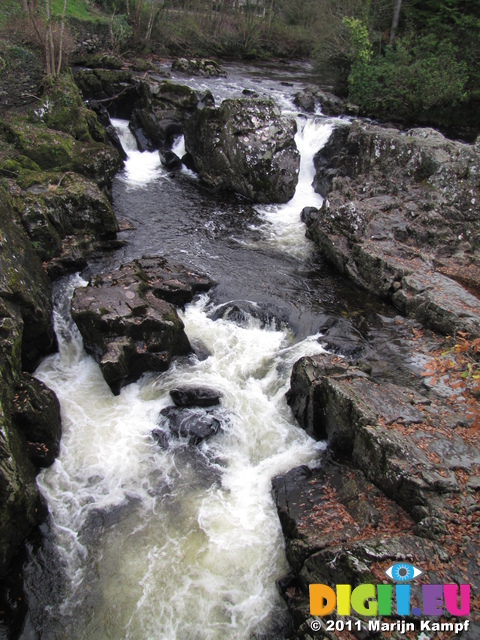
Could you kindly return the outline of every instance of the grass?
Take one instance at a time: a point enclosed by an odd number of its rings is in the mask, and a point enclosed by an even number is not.
[[[94,21],[101,20],[103,16],[90,0],[67,0],[66,14],[67,18],[72,18],[84,21]],[[19,0],[0,0],[0,25],[5,22],[19,18],[23,16]],[[54,16],[62,16],[63,10],[64,0],[52,0],[52,12]]]

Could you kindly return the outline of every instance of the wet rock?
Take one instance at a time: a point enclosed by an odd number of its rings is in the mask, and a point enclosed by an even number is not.
[[[449,335],[459,330],[474,336],[480,335],[480,305],[477,299],[452,278],[463,269],[468,270],[470,283],[475,289],[480,271],[476,254],[480,229],[479,188],[475,177],[480,169],[479,155],[475,146],[449,140],[433,130],[413,130],[404,135],[395,129],[354,122],[348,133],[335,134],[325,150],[317,153],[317,189],[327,195],[318,216],[311,223],[307,233],[314,240],[323,256],[339,270],[363,287],[392,302],[403,312],[413,315],[421,322]]]
[[[25,437],[30,458],[36,467],[48,467],[53,463],[59,452],[61,429],[60,405],[56,396],[44,383],[27,374],[23,374],[17,386],[14,397],[13,420],[16,427]]]
[[[285,311],[274,305],[263,303],[257,303],[246,300],[228,302],[217,307],[213,313],[209,316],[212,320],[224,319],[243,327],[247,327],[253,324],[258,324],[260,328],[272,327],[276,330],[280,330],[284,328],[288,325],[288,319]]]
[[[180,170],[182,166],[182,161],[174,152],[170,151],[165,152],[160,154],[160,159],[163,166],[170,171]]]
[[[113,273],[94,276],[88,287],[76,289],[72,302],[72,315],[83,337],[86,350],[99,362],[104,377],[114,393],[118,394],[123,385],[137,379],[145,371],[166,371],[173,356],[190,353],[191,348],[182,323],[173,304],[183,304],[191,300],[196,292],[208,290],[212,282],[206,277],[190,271],[180,265],[171,264],[159,257],[145,257],[122,266]]]
[[[316,207],[308,206],[309,207],[304,207],[301,212],[301,221],[303,222],[308,226],[310,226],[316,218],[319,212],[319,211]]]
[[[18,179],[18,183],[24,188],[14,199],[23,224],[40,258],[45,261],[60,257],[64,260],[72,259],[77,249],[81,256],[88,254],[88,245],[97,246],[107,239],[115,238],[118,226],[110,201],[95,183],[80,175],[71,173],[64,175],[38,172],[33,175]],[[75,244],[69,246],[63,242],[67,237],[77,235],[81,236],[82,248]]]
[[[173,71],[195,76],[220,77],[227,77],[226,73],[217,62],[211,59],[190,59],[180,58],[173,61],[171,68]]]
[[[220,392],[208,387],[181,387],[170,390],[170,395],[172,399],[177,407],[190,407],[194,406],[201,407],[207,407],[220,404],[220,400],[222,396]]]
[[[445,496],[459,494],[461,487],[455,472],[460,468],[471,471],[476,468],[480,453],[476,445],[466,443],[451,432],[452,424],[448,409],[438,397],[425,398],[411,389],[387,383],[375,383],[364,372],[340,359],[326,355],[301,358],[293,369],[288,401],[301,426],[314,437],[327,440],[331,450],[338,458],[350,460],[352,466],[363,471],[366,477],[406,510],[417,523],[429,514],[445,522]],[[437,422],[434,428],[430,426],[432,420]],[[459,415],[457,425],[463,422]],[[469,506],[467,497],[463,506]]]
[[[230,189],[247,197],[256,202],[287,202],[293,195],[298,180],[299,156],[294,140],[296,126],[292,119],[281,116],[278,108],[271,100],[237,99],[224,101],[219,108],[198,110],[186,123],[185,136],[186,151],[191,155],[195,168],[204,182],[215,188]]]
[[[30,459],[25,438],[15,423],[15,390],[21,387],[26,378],[22,378],[22,369],[33,370],[42,356],[52,351],[56,345],[52,323],[51,287],[42,265],[21,225],[16,223],[16,217],[4,190],[0,189],[0,441],[0,576],[4,573],[11,557],[31,529],[40,519],[39,495],[35,480],[35,469]]]
[[[4,190],[0,188],[0,298],[13,304],[21,317],[23,324],[23,331],[21,343],[22,364],[24,369],[31,371],[35,368],[41,357],[55,349],[56,345],[53,329],[52,318],[51,285],[44,271],[40,260],[22,227],[15,222],[15,215]]]
[[[132,116],[132,126],[135,130],[140,127],[152,148],[167,150],[171,145],[175,137],[183,133],[185,123],[196,111],[199,104],[199,98],[193,90],[186,86],[168,81],[158,82],[151,80],[139,83],[139,99],[136,103]]]
[[[194,446],[199,444],[204,440],[216,434],[222,426],[222,416],[214,410],[197,410],[188,408],[171,406],[165,408],[160,412],[161,416],[161,422],[167,426],[171,434],[177,438],[187,438],[189,444]],[[159,439],[159,435],[154,435],[155,439]]]
[[[324,115],[342,115],[344,114],[357,115],[359,111],[358,107],[345,101],[329,92],[321,90],[318,86],[313,85],[309,85],[295,95],[293,103],[307,113],[314,113],[318,107]]]

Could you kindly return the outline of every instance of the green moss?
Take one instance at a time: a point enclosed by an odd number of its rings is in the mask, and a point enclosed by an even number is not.
[[[33,171],[29,172],[23,172],[17,179],[17,183],[24,191],[35,185],[45,185],[45,189],[50,185],[54,185],[58,184],[62,177],[62,173],[51,171]]]
[[[94,113],[87,109],[83,103],[79,90],[70,73],[65,73],[54,80],[46,87],[41,106],[34,111],[34,115],[46,124],[48,128],[71,134],[75,139],[87,142],[92,140],[91,130],[93,130],[97,140],[103,140],[100,125]]]

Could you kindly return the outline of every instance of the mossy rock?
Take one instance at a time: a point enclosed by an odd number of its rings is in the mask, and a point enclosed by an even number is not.
[[[1,131],[9,142],[13,144],[21,155],[34,162],[42,169],[50,169],[65,166],[70,163],[73,146],[73,138],[62,132],[49,130],[44,125],[34,125],[18,118],[12,121],[3,123]]]
[[[132,69],[137,72],[156,72],[159,70],[153,64],[148,61],[144,59],[139,58],[135,58],[132,63]]]
[[[98,141],[107,142],[106,135],[97,118],[96,114],[84,105],[80,92],[71,74],[64,74],[55,79],[45,88],[42,105],[33,112],[33,117],[46,124],[48,128],[67,133],[77,140],[89,142],[93,139]]]
[[[99,69],[120,70],[123,65],[123,60],[118,56],[114,54],[110,53],[100,53],[87,56],[83,59],[83,65],[89,68],[94,69]]]

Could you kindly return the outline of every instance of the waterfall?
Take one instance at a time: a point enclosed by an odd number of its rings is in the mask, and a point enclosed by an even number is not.
[[[271,478],[301,464],[314,464],[322,447],[297,426],[285,401],[292,364],[303,355],[323,352],[316,334],[296,342],[288,327],[264,324],[252,315],[239,324],[221,318],[214,321],[215,306],[207,295],[200,296],[180,313],[190,340],[209,354],[204,360],[193,356],[176,360],[165,374],[148,374],[122,390],[118,398],[112,395],[93,359],[85,353],[80,336],[69,315],[69,300],[75,288],[87,284],[77,275],[55,284],[55,320],[60,352],[45,359],[34,374],[56,392],[62,407],[63,432],[60,455],[52,467],[42,471],[37,480],[51,512],[51,534],[65,578],[60,604],[47,601],[42,608],[42,626],[48,637],[60,638],[67,627],[71,640],[119,639],[180,640],[248,639],[256,634],[278,629],[286,610],[275,588],[275,580],[287,572],[281,530],[271,493]],[[161,410],[172,403],[168,391],[184,384],[208,386],[222,392],[221,431],[195,448],[173,438],[168,449],[161,448],[152,437]],[[273,244],[289,251],[305,232],[298,218],[302,207],[322,203],[311,187],[313,154],[328,137],[330,125],[312,119],[299,128],[297,143],[302,155],[299,184],[292,204],[261,208]],[[152,181],[167,180],[156,153],[139,153],[125,121],[114,121],[128,155],[124,171],[117,178],[141,195]]]

